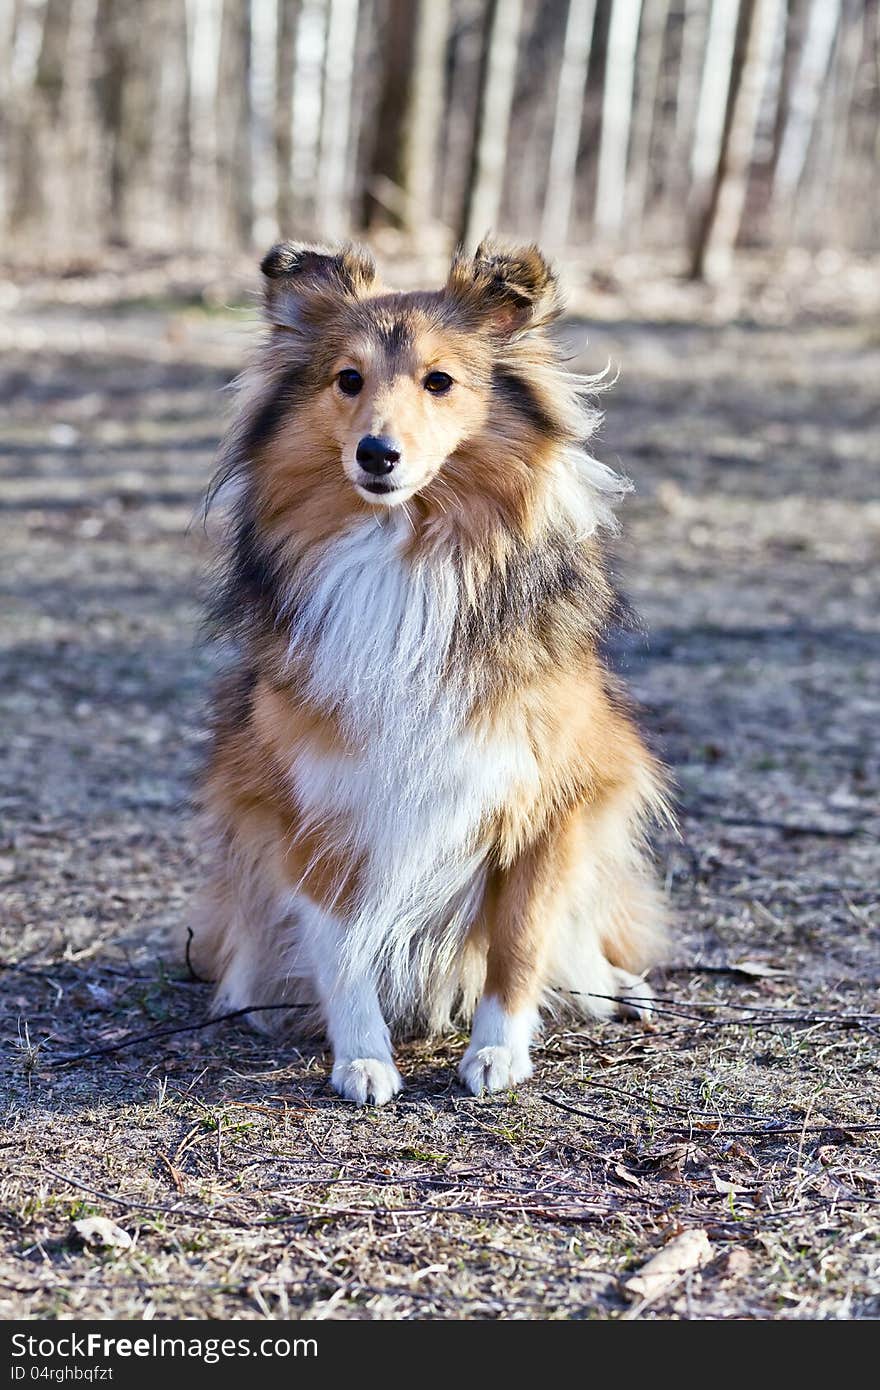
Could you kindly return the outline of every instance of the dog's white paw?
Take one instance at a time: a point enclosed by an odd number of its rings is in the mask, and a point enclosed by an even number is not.
[[[516,1055],[511,1048],[501,1045],[478,1047],[471,1045],[464,1054],[459,1069],[459,1077],[473,1095],[506,1090],[532,1075],[532,1065],[528,1055]]]
[[[652,989],[641,976],[637,976],[623,970],[614,968],[615,992],[619,999],[620,1013],[646,1023],[652,1021],[654,995]]]
[[[331,1078],[333,1086],[340,1095],[360,1106],[368,1104],[382,1105],[392,1099],[403,1088],[403,1081],[393,1062],[370,1058],[342,1059],[335,1061]]]

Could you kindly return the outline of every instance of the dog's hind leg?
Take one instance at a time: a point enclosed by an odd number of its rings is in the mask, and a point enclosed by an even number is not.
[[[553,997],[547,1002],[588,1017],[605,1018],[621,1013],[644,1019],[650,1016],[653,994],[643,975],[662,958],[666,940],[666,906],[641,838],[639,802],[631,795],[621,794],[597,806],[583,807],[577,829],[579,839],[578,862],[570,913],[561,930],[554,936],[548,959],[547,983]]]
[[[211,1012],[215,1014],[255,1007],[246,1019],[251,1026],[265,1033],[293,1026],[298,1033],[314,1032],[315,1016],[314,1002],[299,964],[298,931],[289,889],[282,875],[283,856],[271,823],[248,822],[242,818],[235,827],[207,828],[203,838],[207,870],[204,886],[190,911],[192,963],[197,973],[216,985]]]

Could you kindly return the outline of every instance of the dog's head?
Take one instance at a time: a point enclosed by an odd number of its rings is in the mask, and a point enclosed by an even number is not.
[[[283,427],[290,485],[295,487],[298,463],[311,486],[317,466],[345,479],[364,503],[389,508],[427,490],[453,460],[457,484],[463,483],[463,460],[476,441],[494,439],[499,452],[538,448],[538,438],[563,429],[541,392],[541,350],[536,355],[537,372],[520,371],[542,329],[561,312],[556,277],[536,246],[507,250],[485,241],[473,256],[457,253],[443,290],[420,293],[389,293],[379,284],[370,254],[351,245],[335,252],[283,242],[263,259],[266,316],[273,332],[272,355],[278,399],[264,407],[268,418]]]

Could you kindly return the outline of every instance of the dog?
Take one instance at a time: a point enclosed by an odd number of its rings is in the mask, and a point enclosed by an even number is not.
[[[536,247],[510,248],[487,240],[472,257],[459,250],[441,291],[394,293],[383,288],[368,252],[281,243],[262,262],[268,335],[241,387],[238,413],[222,447],[211,500],[225,499],[221,567],[210,605],[215,628],[234,655],[214,700],[211,743],[198,793],[206,882],[193,924],[194,959],[216,982],[216,1010],[261,1008],[253,1023],[294,1018],[301,1033],[327,1032],[335,1091],[360,1105],[386,1103],[402,1089],[391,1038],[472,1026],[458,1075],[471,1093],[504,1091],[528,1079],[541,1014],[646,1015],[652,995],[643,975],[663,952],[666,912],[646,844],[646,828],[667,813],[664,772],[642,741],[620,686],[602,661],[602,643],[619,610],[603,557],[603,537],[613,528],[613,503],[627,485],[583,449],[599,415],[590,403],[596,381],[570,375],[547,328],[562,311],[556,274]]]

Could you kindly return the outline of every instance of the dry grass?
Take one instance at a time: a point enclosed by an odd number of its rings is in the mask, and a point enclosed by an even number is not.
[[[606,301],[584,365],[623,362],[600,452],[636,477],[621,565],[651,640],[626,639],[617,653],[680,784],[684,838],[659,845],[680,927],[654,1030],[609,1023],[548,1036],[532,1084],[503,1099],[471,1100],[452,1080],[463,1039],[403,1050],[408,1089],[393,1107],[359,1113],[327,1091],[325,1058],[224,1025],[166,1036],[65,1066],[64,1056],[201,1020],[207,991],[164,953],[163,931],[183,913],[194,870],[185,841],[183,810],[210,658],[194,649],[199,539],[185,530],[208,471],[223,408],[217,390],[240,363],[245,343],[234,319],[170,305],[58,306],[23,296],[0,381],[15,403],[0,429],[6,453],[2,703],[6,756],[0,769],[4,1129],[0,1139],[0,1315],[7,1317],[870,1317],[880,1315],[880,965],[877,948],[878,541],[876,385],[880,346],[856,319],[803,321],[794,329],[616,317]],[[716,1257],[645,1306],[625,1295],[622,1280],[673,1235],[687,1227],[707,1230]],[[96,1253],[71,1237],[70,1221],[91,1212],[109,1215],[136,1238],[130,1251]],[[745,958],[782,973],[757,976],[727,970]]]

